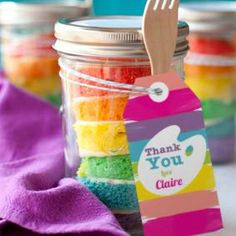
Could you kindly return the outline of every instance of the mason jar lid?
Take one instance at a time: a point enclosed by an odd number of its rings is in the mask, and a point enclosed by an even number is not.
[[[95,56],[124,57],[147,57],[141,30],[142,21],[142,17],[130,16],[112,16],[108,17],[83,18],[76,20],[66,19],[62,19],[57,22],[55,26],[55,35],[57,40],[54,46],[55,49],[60,52],[73,55]],[[179,27],[177,44],[175,54],[180,55],[185,54],[188,49],[188,43],[186,39],[189,32],[188,25],[183,22],[179,22]]]
[[[11,25],[34,24],[50,23],[54,24],[59,18],[66,17],[72,17],[70,18],[76,17],[85,16],[89,14],[92,4],[91,0],[75,1],[77,0],[49,0],[44,2],[42,1],[36,0],[31,3],[27,3],[5,2],[0,2],[0,25]]]
[[[236,31],[236,2],[226,2],[228,1],[220,2],[202,2],[197,3],[196,2],[192,3],[185,3],[180,5],[179,14],[180,19],[185,21],[189,24],[191,32],[210,32],[215,33]]]

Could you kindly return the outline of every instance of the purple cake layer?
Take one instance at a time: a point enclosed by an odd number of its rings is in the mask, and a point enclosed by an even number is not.
[[[231,138],[218,139],[214,139],[210,138],[209,141],[209,146],[211,151],[212,157],[212,162],[215,164],[221,163],[225,163],[233,161],[236,155],[235,149],[236,145],[236,139],[235,137],[231,137]]]
[[[118,221],[124,230],[128,232],[132,235],[139,236],[143,235],[143,229],[142,225],[141,216],[139,212],[135,213],[127,214],[115,214],[116,217]]]

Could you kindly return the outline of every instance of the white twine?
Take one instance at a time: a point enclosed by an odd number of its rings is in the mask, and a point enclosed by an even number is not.
[[[96,89],[114,92],[122,93],[145,94],[161,94],[163,90],[159,89],[152,89],[148,87],[144,87],[126,84],[110,81],[105,80],[92,76],[82,73],[71,68],[63,62],[62,58],[59,59],[59,64],[61,68],[62,69],[70,74],[74,75],[76,77],[81,78],[88,81],[97,83],[103,85],[111,86],[114,88],[108,88],[84,83],[68,78],[64,75],[62,71],[60,71],[60,77],[64,80],[74,84],[91,88]],[[123,88],[123,90],[121,89],[119,88]]]

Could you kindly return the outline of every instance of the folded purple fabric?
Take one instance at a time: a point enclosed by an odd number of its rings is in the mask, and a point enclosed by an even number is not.
[[[63,139],[61,132],[61,121],[59,112],[49,104],[23,92],[10,85],[7,81],[0,79],[0,220],[0,235],[6,236],[11,235],[36,235],[40,234],[85,235],[120,236],[127,235],[121,228],[110,211],[91,193],[83,186],[73,179],[63,179],[64,172]]]

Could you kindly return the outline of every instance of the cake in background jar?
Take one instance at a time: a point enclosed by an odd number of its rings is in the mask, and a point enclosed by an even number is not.
[[[185,70],[187,83],[201,100],[202,104],[210,147],[212,154],[213,163],[222,163],[231,162],[235,157],[235,149],[236,135],[235,128],[236,100],[236,10],[236,3],[230,2],[202,2],[200,3],[190,3],[182,4],[180,10],[180,18],[188,23],[190,27],[190,33],[189,40],[190,50],[188,55],[185,60]]]
[[[67,17],[76,17],[85,16],[90,13],[91,5],[91,1],[89,0],[75,2],[70,0],[62,1],[56,0],[58,1],[47,1],[47,3],[40,3],[36,1],[30,4],[26,3],[2,2],[0,5],[0,20],[1,30],[2,52],[2,60],[3,68],[7,78],[15,85],[28,91],[34,94],[42,97],[57,105],[60,105],[61,87],[60,79],[58,77],[59,70],[58,61],[58,57],[52,46],[55,40],[54,35],[54,25],[58,18]]]

